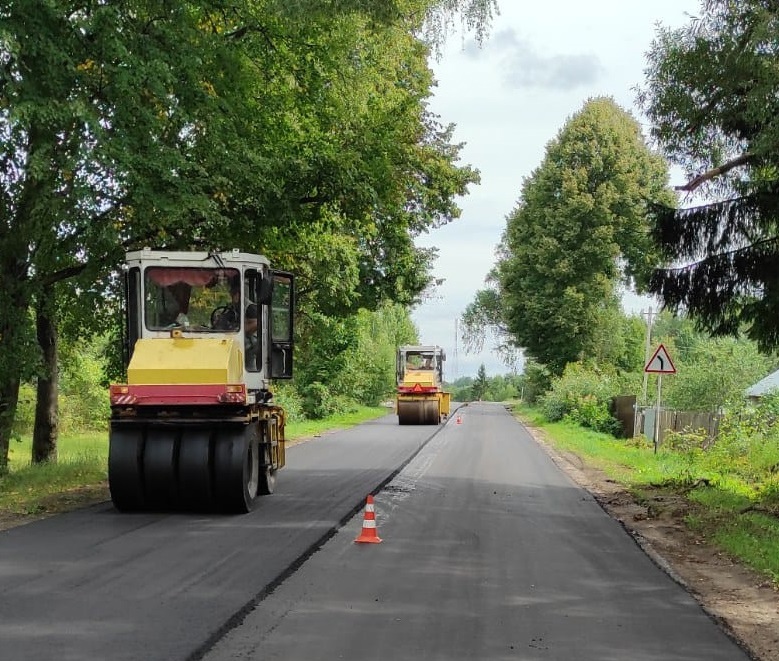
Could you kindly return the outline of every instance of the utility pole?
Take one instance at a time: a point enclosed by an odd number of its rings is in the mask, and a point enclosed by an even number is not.
[[[454,382],[458,377],[458,331],[458,319],[456,316],[454,322],[455,326],[454,349]]]
[[[641,309],[641,316],[645,318],[647,322],[645,348],[645,358],[644,365],[646,365],[650,358],[651,340],[651,328],[653,323],[654,317],[658,314],[653,312],[651,305],[647,312]],[[646,406],[647,400],[648,373],[644,372],[643,379],[642,404]]]

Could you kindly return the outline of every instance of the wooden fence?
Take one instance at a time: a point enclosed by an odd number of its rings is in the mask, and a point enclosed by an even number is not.
[[[715,412],[707,411],[684,411],[660,408],[660,422],[658,438],[658,445],[662,444],[664,437],[671,431],[677,432],[705,430],[708,441],[715,439],[718,433],[721,415]],[[632,437],[642,434],[654,440],[656,408],[652,407],[636,406],[636,396],[631,395],[612,398],[612,415],[622,423],[624,437]]]

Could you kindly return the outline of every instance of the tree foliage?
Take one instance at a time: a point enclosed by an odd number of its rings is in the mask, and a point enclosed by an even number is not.
[[[687,311],[704,329],[717,334],[736,334],[743,330],[765,351],[779,346],[779,236],[776,229],[779,218],[779,101],[775,92],[779,83],[776,61],[779,54],[779,7],[759,0],[707,0],[701,4],[701,14],[680,30],[659,29],[648,58],[647,80],[638,97],[652,123],[652,134],[670,159],[683,167],[689,179],[680,189],[706,197],[706,203],[688,208],[655,207],[655,238],[670,266],[654,272],[649,290],[659,295],[669,309]]]
[[[478,369],[476,377],[472,385],[472,398],[475,400],[480,400],[484,398],[486,394],[488,386],[488,379],[485,366],[483,362]]]
[[[607,97],[589,100],[567,123],[548,145],[543,163],[524,181],[519,202],[508,216],[497,263],[500,304],[489,307],[500,315],[495,321],[505,328],[514,344],[559,374],[565,365],[582,357],[599,357],[599,351],[608,346],[605,340],[619,323],[617,288],[620,282],[631,282],[642,288],[656,257],[649,240],[646,216],[647,201],[669,201],[673,195],[667,187],[668,172],[664,161],[650,151],[643,140],[638,122]]]
[[[459,378],[445,387],[450,391],[452,400],[458,402],[466,402],[475,400],[498,402],[519,399],[523,382],[523,375],[513,374],[486,376],[486,371],[484,385],[477,386],[477,378],[468,376]],[[475,389],[479,390],[480,396],[476,396]]]
[[[474,30],[487,27],[494,4],[491,0],[345,0],[333,2],[238,2],[129,0],[121,3],[34,1],[5,4],[0,13],[0,305],[0,465],[3,471],[20,381],[32,376],[36,363],[29,307],[49,296],[53,283],[67,281],[69,290],[59,294],[72,314],[95,309],[94,302],[111,293],[112,275],[126,249],[151,245],[158,248],[240,248],[269,254],[276,265],[300,271],[301,305],[316,314],[349,314],[361,308],[374,309],[384,301],[413,302],[429,283],[433,252],[415,247],[413,237],[458,217],[456,200],[479,175],[470,167],[456,164],[461,146],[452,143],[453,132],[426,107],[433,81],[427,62],[430,44],[419,37],[430,19],[461,15]]]

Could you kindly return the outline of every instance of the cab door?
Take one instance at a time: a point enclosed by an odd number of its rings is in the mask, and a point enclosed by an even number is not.
[[[288,379],[293,377],[293,341],[294,325],[293,321],[294,301],[294,279],[292,274],[279,271],[272,271],[271,276],[273,283],[272,293],[270,299],[269,330],[270,362],[270,377],[276,379]]]

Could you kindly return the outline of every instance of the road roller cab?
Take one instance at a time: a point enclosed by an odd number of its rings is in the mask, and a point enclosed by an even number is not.
[[[397,385],[396,412],[400,424],[438,424],[450,414],[450,393],[444,391],[443,366],[446,358],[444,350],[438,346],[409,345],[399,347],[397,354]]]
[[[213,510],[245,513],[253,508],[259,496],[273,492],[277,471],[285,464],[284,410],[273,401],[272,381],[292,377],[294,291],[292,274],[272,270],[267,258],[234,250],[227,252],[174,252],[145,249],[128,253],[123,274],[125,286],[125,351],[127,382],[110,386],[109,485],[114,506],[123,511],[158,509]]]

